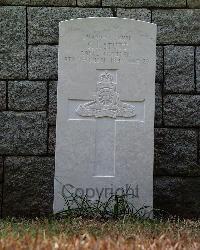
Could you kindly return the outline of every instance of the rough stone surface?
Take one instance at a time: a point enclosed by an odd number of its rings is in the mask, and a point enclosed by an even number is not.
[[[8,85],[8,105],[9,109],[14,110],[45,110],[47,106],[47,89],[46,82],[28,81],[16,81],[14,82],[9,82]]]
[[[6,82],[4,81],[0,81],[0,110],[5,110],[6,108]]]
[[[189,8],[200,8],[200,1],[198,0],[187,0],[187,4]]]
[[[95,6],[100,6],[101,4],[101,0],[77,0],[77,5],[80,6],[87,7],[88,6],[92,6],[90,7]]]
[[[9,111],[5,111],[0,113],[0,124],[1,122],[0,131],[0,137],[1,141],[0,146],[0,150],[1,154],[13,154],[11,155],[22,154],[27,155],[34,154],[32,155],[46,153],[47,147],[46,143],[47,141],[47,125],[46,112],[30,112],[22,113]]]
[[[200,92],[200,47],[197,47],[196,50],[196,83],[197,91]]]
[[[48,120],[51,125],[55,125],[56,121],[57,105],[57,81],[51,81],[49,84],[49,105],[48,116]]]
[[[170,1],[162,0],[122,0],[102,0],[102,5],[105,6],[111,6],[128,7],[185,7],[186,5],[186,1],[184,0],[168,0]]]
[[[7,7],[0,7],[0,28],[1,32],[0,41],[0,78],[2,79],[25,78],[27,73],[26,72],[26,11],[25,7],[5,6]]]
[[[117,11],[117,16],[121,18],[129,18],[139,20],[150,22],[151,20],[151,11],[146,9],[128,9],[118,8]]]
[[[0,5],[25,5],[42,6],[75,6],[76,4],[76,0],[0,0]]]
[[[54,154],[55,152],[56,135],[56,127],[54,126],[50,126],[49,129],[49,137],[48,152],[50,154]]]
[[[155,88],[156,90],[155,95],[156,93],[155,100],[155,126],[161,126],[162,124],[162,84],[160,83],[156,83],[156,88]]]
[[[200,0],[123,0],[76,0],[0,0],[0,28],[1,32],[0,41],[0,112],[1,127],[0,132],[0,154],[15,155],[32,155],[45,154],[54,155],[55,145],[56,99],[56,82],[51,81],[57,78],[57,51],[52,46],[58,43],[58,22],[67,19],[89,16],[109,16],[116,15],[120,17],[134,18],[146,21],[151,21],[151,10],[152,12],[152,21],[158,25],[156,85],[155,136],[155,175],[181,176],[188,180],[187,176],[200,176],[198,164],[200,150],[197,146],[198,139],[200,144],[200,134],[197,138],[200,126],[199,111],[200,103],[199,99],[200,89]],[[186,215],[196,206],[194,215],[200,213],[196,204],[200,195],[189,185],[193,182],[184,182],[185,187],[181,190],[177,186],[177,178],[172,177],[166,178],[162,177],[155,195],[159,192],[159,202],[162,208]],[[2,157],[0,156],[0,205],[2,200]],[[30,181],[32,189],[37,187],[37,175],[32,174]],[[46,116],[37,111],[49,109]],[[5,206],[13,211],[13,203],[11,202]],[[45,83],[49,85],[48,97],[44,87]],[[15,112],[5,111],[7,108],[20,111]],[[162,108],[162,89],[164,96],[164,103]],[[26,56],[26,46],[29,47],[29,54]],[[196,74],[196,87],[194,90],[194,78]],[[35,210],[39,207],[44,205],[38,203]],[[25,192],[26,186],[18,194]],[[26,62],[27,58],[29,66],[28,72]],[[23,109],[30,112],[20,113]],[[49,132],[47,128],[47,120],[49,124]],[[26,21],[26,9],[27,5],[27,24]],[[195,66],[196,71],[194,76],[193,70]],[[188,208],[185,209],[184,199]],[[188,7],[193,9],[186,9],[186,1]],[[163,79],[164,74],[163,69],[165,69],[165,79]],[[192,203],[188,206],[188,199]],[[9,92],[6,85],[10,86]],[[103,7],[99,7],[102,1]],[[29,70],[29,78],[26,77]],[[8,93],[10,101],[8,105]],[[194,180],[194,186],[198,184]],[[165,66],[163,61],[165,56]],[[34,114],[31,110],[36,110]],[[184,188],[188,188],[185,192]]]
[[[194,47],[188,46],[167,46],[166,45],[164,55],[165,53],[165,91],[171,92],[184,93],[190,92],[195,90],[194,75]]]
[[[0,183],[2,183],[3,179],[3,157],[0,156]],[[0,194],[1,192],[1,184],[0,186]],[[0,205],[1,203],[1,198],[0,199]],[[1,197],[1,194],[0,196]]]
[[[3,216],[35,216],[46,215],[52,213],[53,195],[53,188],[54,166],[54,159],[50,157],[8,157],[5,161],[5,173],[4,171],[5,178],[3,198]]]
[[[200,215],[199,211],[200,203],[200,177],[189,178],[171,177],[156,177],[154,180],[154,207],[164,210],[168,214],[178,215],[182,217],[186,217],[190,218],[199,217]]]
[[[0,215],[2,215],[2,203],[3,199],[2,198],[3,184],[0,184],[0,205],[1,203],[0,210]]]
[[[197,162],[197,131],[190,129],[184,129],[162,128],[156,128],[155,131],[155,158],[154,162],[155,166],[155,175],[176,175],[195,176],[200,175],[200,166]]]
[[[200,28],[199,24],[200,20],[200,10],[196,9],[179,9],[169,10],[164,9],[160,10],[153,10],[152,13],[152,21],[158,25],[158,30],[157,41],[158,43],[167,44],[199,44],[200,42]]]
[[[28,75],[29,79],[57,79],[57,56],[58,58],[57,46],[45,45],[40,45],[36,46],[29,46],[28,53],[28,60],[29,70]]]
[[[31,5],[40,6],[49,6],[47,5],[52,6],[75,6],[76,4],[76,0],[29,0]]]
[[[76,4],[76,0],[0,0],[0,5],[25,5],[42,6],[75,6]]]
[[[39,43],[58,43],[58,31],[59,33],[58,25],[60,21],[63,21],[69,19],[82,18],[90,16],[100,17],[103,16],[112,16],[112,13],[110,9],[90,8],[92,9],[84,8],[85,9],[77,8],[61,8],[47,7],[49,8],[43,7],[39,8],[35,7],[32,7],[28,8],[28,27],[29,39],[28,39],[30,44]]]
[[[157,58],[156,63],[156,81],[159,82],[163,82],[163,64],[164,66],[163,57],[163,47],[161,46],[157,46],[156,49]]]
[[[168,126],[175,126],[179,127],[180,126],[184,127],[191,126],[199,126],[200,124],[200,95],[168,95],[164,97],[164,124]]]
[[[0,0],[0,5],[25,5],[30,3],[30,0]]]

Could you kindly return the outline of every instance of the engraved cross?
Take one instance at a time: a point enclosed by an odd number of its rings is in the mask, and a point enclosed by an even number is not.
[[[88,119],[93,121],[95,120],[96,127],[95,146],[95,159],[93,177],[115,177],[115,165],[116,143],[116,130],[117,122],[121,122],[132,121],[136,116],[136,112],[135,110],[138,103],[134,102],[134,104],[120,101],[120,96],[117,90],[116,71],[110,70],[103,70],[99,77],[97,84],[96,93],[94,100],[87,101],[76,100],[76,105],[75,111],[78,116],[79,120],[83,120]]]

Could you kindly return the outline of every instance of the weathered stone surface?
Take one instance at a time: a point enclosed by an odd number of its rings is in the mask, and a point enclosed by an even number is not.
[[[4,184],[3,205],[3,216],[35,216],[46,215],[52,212],[53,196],[53,188],[54,166],[54,158],[48,157],[8,157],[5,161],[5,180]]]
[[[121,18],[128,18],[140,20],[150,22],[151,20],[151,11],[146,9],[128,9],[118,8],[117,11],[117,16]]]
[[[2,196],[3,188],[3,184],[4,183],[0,184],[0,213],[2,216],[2,200],[3,202]]]
[[[92,6],[90,7],[95,6],[100,6],[101,4],[101,0],[77,0],[77,5],[80,6],[87,7],[88,6]]]
[[[48,153],[53,154],[55,153],[55,149],[56,137],[56,127],[54,126],[50,126],[49,129],[49,142],[48,149]]]
[[[174,44],[199,44],[200,42],[200,28],[199,24],[200,20],[200,10],[196,9],[195,10],[187,9],[180,9],[168,10],[170,9],[164,10],[153,10],[152,13],[152,21],[158,25],[158,32],[157,41],[158,43],[167,44],[173,43]]]
[[[25,5],[42,6],[75,6],[76,4],[76,0],[0,0],[0,5]]]
[[[128,7],[185,7],[186,5],[186,1],[184,0],[168,0],[170,1],[162,0],[122,0],[124,1],[118,0],[102,0],[102,5],[105,6],[111,6]]]
[[[167,46],[163,49],[165,49],[165,83],[164,88],[165,86],[165,91],[171,92],[184,93],[190,92],[195,90],[194,75],[194,47],[188,46]]]
[[[1,154],[22,154],[26,155],[31,154],[35,155],[40,154],[46,153],[47,149],[47,144],[46,146],[47,138],[47,125],[46,112],[31,112],[21,113],[9,111],[5,111],[0,113],[0,124],[1,122],[0,131],[0,139],[1,141],[0,146],[0,150]]]
[[[48,116],[48,120],[50,124],[55,125],[56,121],[57,105],[57,81],[51,81],[49,84],[49,105]]]
[[[200,47],[197,47],[196,50],[196,87],[198,92],[200,92]]]
[[[187,3],[188,7],[193,8],[200,8],[200,1],[198,0],[187,0]]]
[[[8,105],[9,109],[14,110],[45,110],[47,106],[47,89],[46,82],[28,81],[15,81],[13,82],[9,82],[8,85]]]
[[[28,62],[29,68],[28,75],[29,79],[57,79],[57,59],[58,55],[57,50],[57,46],[45,45],[40,45],[38,46],[29,46],[28,53]]]
[[[84,9],[78,8],[65,8],[43,7],[39,8],[35,7],[32,7],[28,8],[28,24],[29,30],[28,28],[29,36],[29,42],[30,44],[39,43],[58,43],[58,26],[59,22],[65,20],[70,19],[81,18],[91,16],[99,17],[102,16],[112,16],[112,13],[110,9],[92,8],[91,9],[85,8]]]
[[[156,89],[155,87],[156,91],[155,104],[155,126],[161,126],[162,124],[162,84],[160,83],[156,83]]]
[[[198,126],[200,125],[200,95],[168,95],[164,97],[164,124],[168,126]]]
[[[30,5],[41,6],[49,6],[47,5],[52,6],[75,6],[76,4],[76,0],[29,0],[30,4]]]
[[[161,209],[170,214],[191,218],[200,217],[200,198],[199,200],[200,194],[200,177],[189,178],[171,177],[156,177],[154,180],[154,207]]]
[[[0,5],[25,5],[30,3],[30,0],[0,0]]]
[[[0,41],[0,75],[1,79],[25,78],[27,73],[26,72],[26,11],[25,7],[15,7],[7,6],[5,7],[0,7],[0,28],[1,32]]]
[[[6,82],[4,81],[0,81],[0,110],[5,110],[6,108]]]
[[[3,157],[0,156],[0,183],[2,183],[3,179]],[[0,194],[1,192],[1,184],[0,186]],[[0,204],[1,202],[1,194],[0,196]]]
[[[163,63],[164,65],[163,58],[163,47],[161,46],[157,46],[156,49],[157,60],[156,61],[156,81],[159,82],[163,82]]]
[[[197,131],[190,129],[157,128],[155,131],[155,158],[154,162],[155,166],[155,175],[178,175],[193,176],[200,175],[200,166],[197,162]]]

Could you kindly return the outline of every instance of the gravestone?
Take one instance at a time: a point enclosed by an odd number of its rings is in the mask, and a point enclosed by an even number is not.
[[[98,198],[100,193],[105,200],[120,190],[123,194],[124,190],[132,192],[134,205],[137,209],[144,205],[153,208],[153,185],[154,119],[156,40],[156,25],[130,19],[108,18],[86,18],[60,22],[59,31],[59,59],[57,105],[56,150],[55,178],[54,187],[54,213],[66,209],[64,190],[84,195],[94,201]]]

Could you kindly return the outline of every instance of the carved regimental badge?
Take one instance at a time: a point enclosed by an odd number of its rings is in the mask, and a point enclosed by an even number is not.
[[[132,105],[120,101],[119,93],[117,91],[117,83],[115,83],[113,79],[114,79],[112,74],[111,74],[107,71],[106,71],[99,76],[99,80],[97,83],[96,94],[94,100],[86,103],[84,104],[80,104],[77,109],[76,111],[80,116],[87,117],[93,117],[93,116],[97,118],[102,117],[109,117],[114,118],[119,117],[123,117],[127,118],[136,116],[135,115],[135,107]]]

